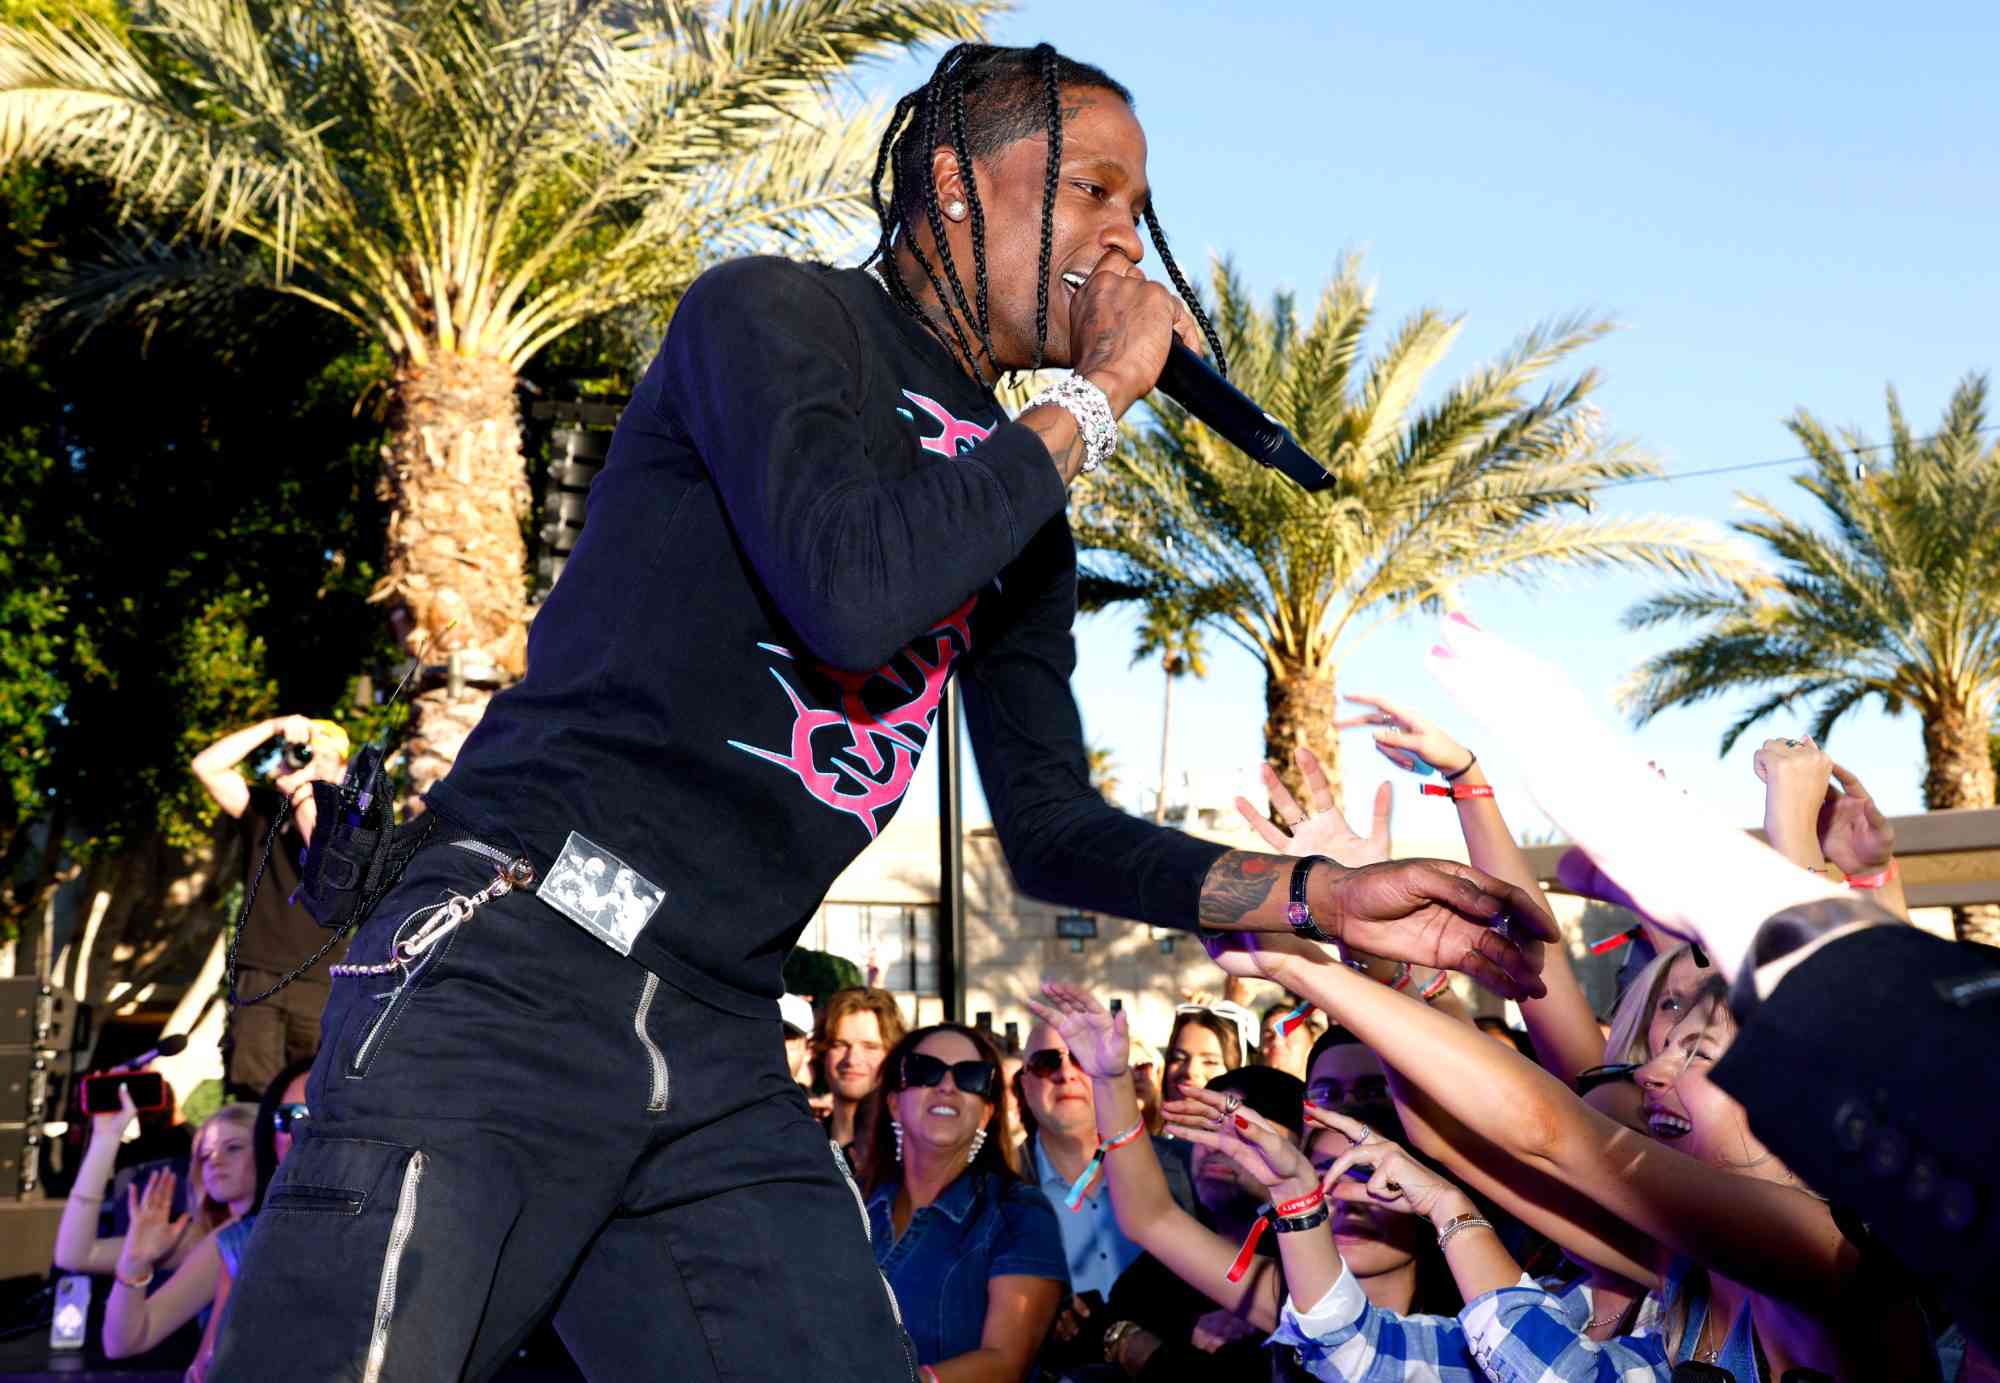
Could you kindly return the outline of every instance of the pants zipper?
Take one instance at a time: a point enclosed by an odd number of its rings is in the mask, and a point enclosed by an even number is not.
[[[385,1364],[395,1300],[400,1261],[413,1227],[417,1209],[417,1196],[427,1160],[423,1150],[413,1152],[404,1172],[384,1259],[364,1375],[362,1383],[378,1383]]]
[[[649,1013],[660,983],[657,975],[647,971],[633,1021],[634,1031],[649,1060],[651,1073],[651,1083],[647,1111],[652,1112],[664,1111],[668,1104],[668,1069],[664,1054],[648,1033],[647,1024]]]

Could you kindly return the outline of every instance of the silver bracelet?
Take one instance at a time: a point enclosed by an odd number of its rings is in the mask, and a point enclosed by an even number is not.
[[[1463,1215],[1452,1220],[1438,1237],[1438,1247],[1442,1250],[1454,1236],[1466,1229],[1480,1227],[1490,1230],[1494,1227],[1488,1219],[1474,1215]]]
[[[1116,451],[1119,435],[1117,423],[1110,410],[1108,398],[1103,391],[1082,375],[1072,374],[1030,400],[1022,412],[1044,405],[1059,406],[1070,413],[1086,446],[1086,457],[1080,471],[1085,474],[1093,472]]]

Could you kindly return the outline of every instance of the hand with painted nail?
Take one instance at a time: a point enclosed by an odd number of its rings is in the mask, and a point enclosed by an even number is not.
[[[1445,1176],[1421,1162],[1401,1146],[1349,1115],[1309,1104],[1304,1109],[1309,1126],[1331,1130],[1347,1138],[1351,1146],[1328,1166],[1319,1181],[1329,1198],[1370,1203],[1386,1209],[1418,1215],[1438,1225],[1473,1208],[1469,1197]]]
[[[1473,754],[1449,735],[1408,710],[1379,696],[1350,694],[1343,699],[1369,708],[1368,713],[1333,721],[1334,730],[1371,729],[1377,751],[1405,772],[1426,773],[1435,770],[1442,774],[1458,775],[1471,767]]]
[[[1174,1136],[1224,1154],[1252,1179],[1267,1190],[1272,1201],[1281,1203],[1310,1193],[1320,1185],[1317,1174],[1291,1134],[1240,1103],[1240,1097],[1196,1087],[1186,1087],[1181,1098],[1167,1103],[1162,1111]]]

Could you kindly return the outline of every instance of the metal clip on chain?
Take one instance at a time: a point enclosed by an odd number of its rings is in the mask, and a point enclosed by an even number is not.
[[[479,907],[489,901],[532,883],[536,872],[526,858],[517,858],[497,870],[492,882],[475,894],[454,896],[434,911],[416,932],[396,943],[388,960],[379,964],[342,964],[331,967],[330,974],[337,978],[377,976],[391,974],[414,963],[454,929],[468,920]]]

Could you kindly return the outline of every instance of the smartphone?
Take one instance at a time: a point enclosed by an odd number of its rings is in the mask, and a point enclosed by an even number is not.
[[[90,1278],[82,1273],[63,1276],[56,1288],[54,1309],[51,1321],[49,1346],[51,1350],[79,1350],[85,1343],[92,1286]]]
[[[163,1109],[167,1102],[164,1078],[155,1071],[103,1072],[85,1077],[82,1086],[85,1112],[90,1115],[119,1112],[121,1108],[118,1091],[121,1084],[129,1090],[133,1104],[142,1112]]]

